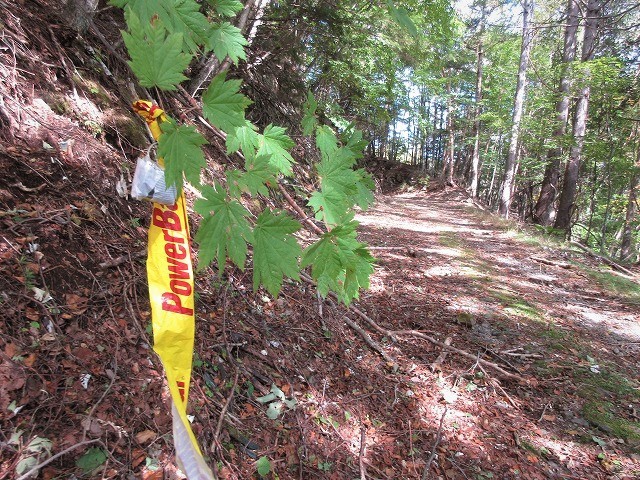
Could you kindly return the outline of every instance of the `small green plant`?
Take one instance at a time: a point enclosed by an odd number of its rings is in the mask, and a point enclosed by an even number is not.
[[[92,447],[86,451],[83,455],[76,460],[76,466],[81,469],[84,473],[88,473],[93,471],[99,467],[106,462],[107,458],[107,453],[102,448]]]
[[[326,462],[318,462],[318,468],[319,470],[324,472],[328,472],[331,470],[332,466],[332,462],[324,461]]]
[[[256,465],[256,470],[258,474],[260,477],[264,477],[270,473],[272,467],[270,462],[268,458],[264,456],[262,456],[257,460]]]

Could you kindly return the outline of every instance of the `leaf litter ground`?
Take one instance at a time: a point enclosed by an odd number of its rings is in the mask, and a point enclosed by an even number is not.
[[[357,218],[362,224],[360,239],[371,244],[378,261],[371,287],[356,304],[379,328],[334,303],[318,299],[314,286],[287,282],[279,299],[252,290],[251,275],[230,269],[220,278],[210,271],[198,278],[197,334],[190,408],[194,431],[220,478],[256,478],[257,470],[271,478],[384,479],[411,478],[472,479],[630,479],[639,477],[640,291],[637,284],[562,244],[523,231],[474,207],[459,190],[380,195],[373,209]],[[75,78],[80,95],[73,97],[45,64],[56,64],[60,53],[43,23],[16,22],[17,9],[6,13],[6,34],[16,41],[2,64],[11,67],[15,53],[23,70],[8,69],[0,84],[6,108],[13,118],[12,138],[4,136],[0,150],[0,247],[2,322],[0,326],[0,478],[17,478],[16,467],[30,457],[35,465],[60,452],[67,452],[41,468],[40,478],[181,478],[173,461],[168,395],[159,361],[152,352],[144,264],[149,207],[117,196],[116,185],[128,173],[137,152],[135,128],[126,127],[127,105]],[[418,331],[470,354],[471,359],[415,335],[388,335],[379,330]],[[522,383],[506,378],[484,360],[522,378]],[[73,64],[92,61],[74,50]],[[36,82],[23,71],[42,70]],[[80,73],[90,78],[90,67]]]

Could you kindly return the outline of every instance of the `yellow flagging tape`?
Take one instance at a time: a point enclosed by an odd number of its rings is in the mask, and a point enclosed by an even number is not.
[[[154,349],[162,361],[166,374],[172,401],[173,435],[178,463],[189,480],[208,480],[214,478],[203,458],[187,417],[186,410],[190,381],[195,329],[194,310],[194,281],[190,245],[188,221],[184,197],[182,192],[174,206],[168,206],[154,203],[149,233],[147,270],[152,318]],[[155,139],[159,138],[161,134],[159,123],[166,119],[162,110],[151,102],[139,100],[134,103],[134,110],[145,119]]]

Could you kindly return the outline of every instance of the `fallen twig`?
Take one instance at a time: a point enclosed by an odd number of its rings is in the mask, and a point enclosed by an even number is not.
[[[114,357],[114,364],[113,375],[110,380],[109,384],[101,396],[98,400],[93,406],[89,412],[86,418],[87,421],[84,427],[82,438],[82,442],[86,439],[86,435],[89,430],[91,426],[91,420],[94,413],[97,408],[104,399],[114,384],[117,377],[118,369],[118,362],[117,357],[119,350],[119,341],[116,346]]]
[[[344,306],[347,310],[352,312],[364,320],[373,328],[377,331],[390,338],[395,342],[397,340],[392,332],[380,326],[373,320],[363,312],[356,307],[352,305],[348,306]],[[301,272],[301,278],[308,283],[312,285],[317,286],[314,280],[304,272]],[[339,303],[337,295],[332,292],[329,292],[328,297],[329,297]]]
[[[471,359],[479,363],[491,368],[506,378],[512,379],[524,384],[528,381],[519,375],[508,372],[495,363],[479,358],[477,356],[465,351],[439,341],[421,332],[413,330],[406,330],[404,331],[392,331],[392,333],[398,336],[411,336],[424,339],[443,348],[449,349],[463,356]]]
[[[542,263],[546,265],[555,266],[566,269],[571,269],[572,265],[567,263],[561,262],[552,261],[541,257],[533,256],[532,255],[531,259],[537,262]]]
[[[440,364],[445,360],[448,353],[448,351],[445,347],[440,354],[436,359],[430,366],[432,372],[435,372],[436,370],[441,371]],[[444,342],[445,345],[450,346],[452,341],[452,337],[447,337]]]
[[[360,448],[359,456],[359,460],[360,480],[366,480],[366,466],[364,460],[366,445],[365,441],[366,429],[363,424],[361,427]]]
[[[369,334],[349,318],[345,316],[343,319],[351,328],[357,332],[370,347],[380,354],[387,363],[392,367],[394,371],[398,368],[397,362],[387,354],[381,346],[373,340]]]
[[[218,443],[218,440],[225,418],[226,413],[233,398],[237,386],[239,375],[239,369],[236,369],[236,371],[233,385],[220,413],[217,424],[215,434],[214,432],[213,444],[215,447]],[[211,450],[214,450],[213,446]]]
[[[147,250],[143,250],[137,252],[129,253],[113,259],[100,263],[99,266],[102,269],[110,268],[115,267],[135,259],[144,258],[147,254]]]
[[[612,260],[611,260],[604,256],[598,254],[589,248],[577,242],[570,242],[570,244],[577,247],[581,249],[593,257],[601,261],[615,269],[627,275],[632,278],[635,278],[635,274],[629,270]]]
[[[431,453],[428,459],[424,470],[422,475],[421,480],[426,480],[429,476],[430,467],[436,455],[437,448],[441,440],[444,419],[446,415],[447,411],[447,406],[445,409],[441,417],[438,430],[436,435],[436,439],[433,446]]]

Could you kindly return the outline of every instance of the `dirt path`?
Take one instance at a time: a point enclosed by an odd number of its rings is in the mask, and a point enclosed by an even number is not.
[[[374,209],[356,219],[362,223],[362,238],[371,244],[380,261],[369,292],[362,298],[362,305],[382,327],[394,330],[417,329],[443,340],[450,336],[452,345],[492,361],[527,378],[528,385],[498,384],[492,371],[454,353],[448,356],[437,379],[415,376],[410,381],[415,402],[408,410],[419,409],[433,429],[447,404],[438,472],[450,478],[637,478],[640,473],[637,377],[640,370],[640,290],[638,285],[609,272],[605,273],[580,253],[564,250],[556,242],[520,234],[517,228],[477,209],[461,193],[411,194],[380,198]],[[389,350],[401,357],[405,367],[419,371],[442,351],[417,340],[392,346]]]

